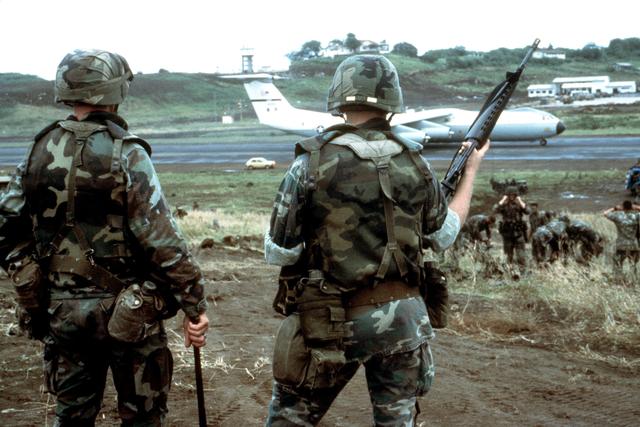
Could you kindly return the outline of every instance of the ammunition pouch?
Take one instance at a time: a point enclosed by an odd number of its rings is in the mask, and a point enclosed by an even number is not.
[[[336,343],[339,347],[345,335],[344,325],[346,320],[345,310],[342,300],[342,291],[335,286],[327,283],[322,278],[302,278],[299,283],[303,290],[297,301],[297,310],[300,314],[300,321],[304,337],[307,342],[314,344]]]
[[[346,317],[342,299],[342,291],[335,286],[324,281],[321,271],[312,270],[309,278],[301,278],[295,289],[303,290],[296,300],[297,313],[290,314],[283,322],[276,337],[273,366],[274,378],[280,383],[298,388],[302,388],[311,390],[331,387],[335,385],[340,369],[347,363],[342,344],[347,333],[345,327]]]
[[[302,330],[299,313],[290,314],[282,323],[276,336],[273,359],[273,372],[274,378],[278,383],[300,389],[306,389],[311,390],[327,388],[335,386],[340,369],[346,364],[344,351],[334,347],[327,347],[311,348],[307,346]]]
[[[18,261],[10,264],[8,271],[10,277],[14,285],[19,306],[29,313],[35,313],[41,311],[47,311],[49,294],[46,280],[39,264],[33,257],[26,257]]]
[[[431,325],[435,329],[446,328],[448,321],[448,315],[449,311],[448,304],[448,295],[447,280],[445,274],[434,266],[431,262],[424,263],[424,275],[421,286],[422,295],[426,305]]]
[[[134,284],[121,291],[118,295],[115,302],[113,312],[108,323],[108,331],[110,336],[117,340],[130,343],[139,342],[150,336],[160,332],[161,328],[160,322],[167,307],[164,299],[157,290],[156,285],[146,280],[142,285]]]

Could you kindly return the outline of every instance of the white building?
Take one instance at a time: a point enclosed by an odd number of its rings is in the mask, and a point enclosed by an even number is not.
[[[637,89],[635,81],[611,82],[609,76],[583,76],[581,77],[559,77],[554,79],[551,84],[533,84],[528,86],[528,97],[532,98],[541,97],[551,97],[567,95],[572,96],[585,95],[602,96],[626,93],[635,93]]]
[[[562,60],[566,60],[566,54],[562,52],[555,51],[549,50],[537,50],[533,53],[532,57],[538,59],[548,58]]]
[[[552,84],[532,84],[527,87],[528,97],[533,98],[551,97],[555,97],[557,94],[555,90],[556,86]]]

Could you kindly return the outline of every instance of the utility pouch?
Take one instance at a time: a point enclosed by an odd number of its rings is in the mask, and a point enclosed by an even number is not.
[[[300,283],[303,291],[297,301],[297,309],[300,314],[300,321],[303,334],[308,343],[318,343],[335,342],[340,344],[346,333],[345,329],[346,315],[342,300],[342,291],[336,287],[327,283],[321,278],[310,277],[301,279]]]
[[[114,306],[114,310],[108,323],[108,331],[110,336],[115,339],[120,341],[132,343],[141,341],[151,335],[160,332],[160,320],[165,310],[166,305],[164,300],[160,295],[155,284],[146,280],[142,285],[134,284],[121,291],[117,297]]]
[[[274,379],[284,385],[312,390],[331,387],[335,385],[340,370],[347,362],[343,351],[335,348],[309,348],[305,343],[300,321],[300,317],[297,313],[289,316],[283,321],[276,336],[273,359],[273,371]]]
[[[29,313],[33,313],[46,310],[48,306],[48,297],[49,295],[45,279],[39,264],[33,257],[26,257],[9,265],[8,272],[13,283],[17,296],[17,301],[20,306]]]
[[[424,278],[421,287],[422,295],[426,305],[431,326],[436,329],[446,328],[448,321],[448,292],[446,276],[442,271],[434,267],[433,263],[427,261],[424,265]]]

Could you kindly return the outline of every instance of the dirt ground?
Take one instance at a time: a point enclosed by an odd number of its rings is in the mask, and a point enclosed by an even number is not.
[[[542,341],[532,342],[516,331],[497,342],[482,334],[470,335],[451,329],[438,331],[432,346],[436,363],[436,380],[430,392],[420,400],[419,425],[538,426],[636,426],[640,417],[640,382],[636,372],[562,352]],[[280,319],[270,307],[276,285],[277,269],[264,264],[257,242],[236,246],[215,245],[209,249],[195,249],[195,254],[204,269],[209,285],[211,327],[207,345],[202,351],[206,406],[209,426],[258,426],[264,423],[270,398],[272,344]],[[44,393],[41,367],[42,345],[15,335],[16,329],[13,319],[13,297],[10,283],[2,278],[0,286],[0,420],[7,426],[47,426],[53,423],[54,399]],[[173,383],[170,396],[168,426],[196,426],[197,419],[192,352],[181,345],[182,333],[175,318],[167,323],[175,364]],[[370,426],[370,406],[363,372],[360,371],[339,397],[320,426]],[[617,183],[602,184],[612,194],[603,196],[603,189],[592,189],[591,203],[604,197],[596,206],[573,206],[569,200],[567,208],[593,212],[608,204],[619,203],[624,194]],[[109,384],[98,424],[107,426],[118,425],[114,388]],[[480,304],[470,304],[466,314],[479,316],[493,307]]]

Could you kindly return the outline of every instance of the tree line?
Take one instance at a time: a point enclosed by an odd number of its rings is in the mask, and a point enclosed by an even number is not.
[[[461,68],[469,68],[482,63],[501,64],[509,64],[520,59],[527,48],[526,47],[513,49],[501,48],[492,50],[488,52],[480,52],[468,51],[464,46],[457,46],[452,48],[432,50],[426,52],[419,57],[417,47],[407,42],[402,42],[394,45],[390,53],[414,58],[418,58],[427,63],[433,63],[444,62],[449,66]],[[640,59],[640,37],[624,38],[618,38],[612,39],[607,47],[598,46],[593,43],[588,43],[582,49],[559,48],[555,49],[551,44],[545,49],[565,54],[567,59],[600,61]],[[288,56],[292,61],[296,61],[322,57],[323,45],[315,39],[304,43],[300,50],[291,52]],[[348,33],[345,39],[335,39],[329,42],[328,47],[343,47],[352,53],[357,53],[362,43],[353,33]],[[553,62],[554,58],[543,58],[542,61]]]

